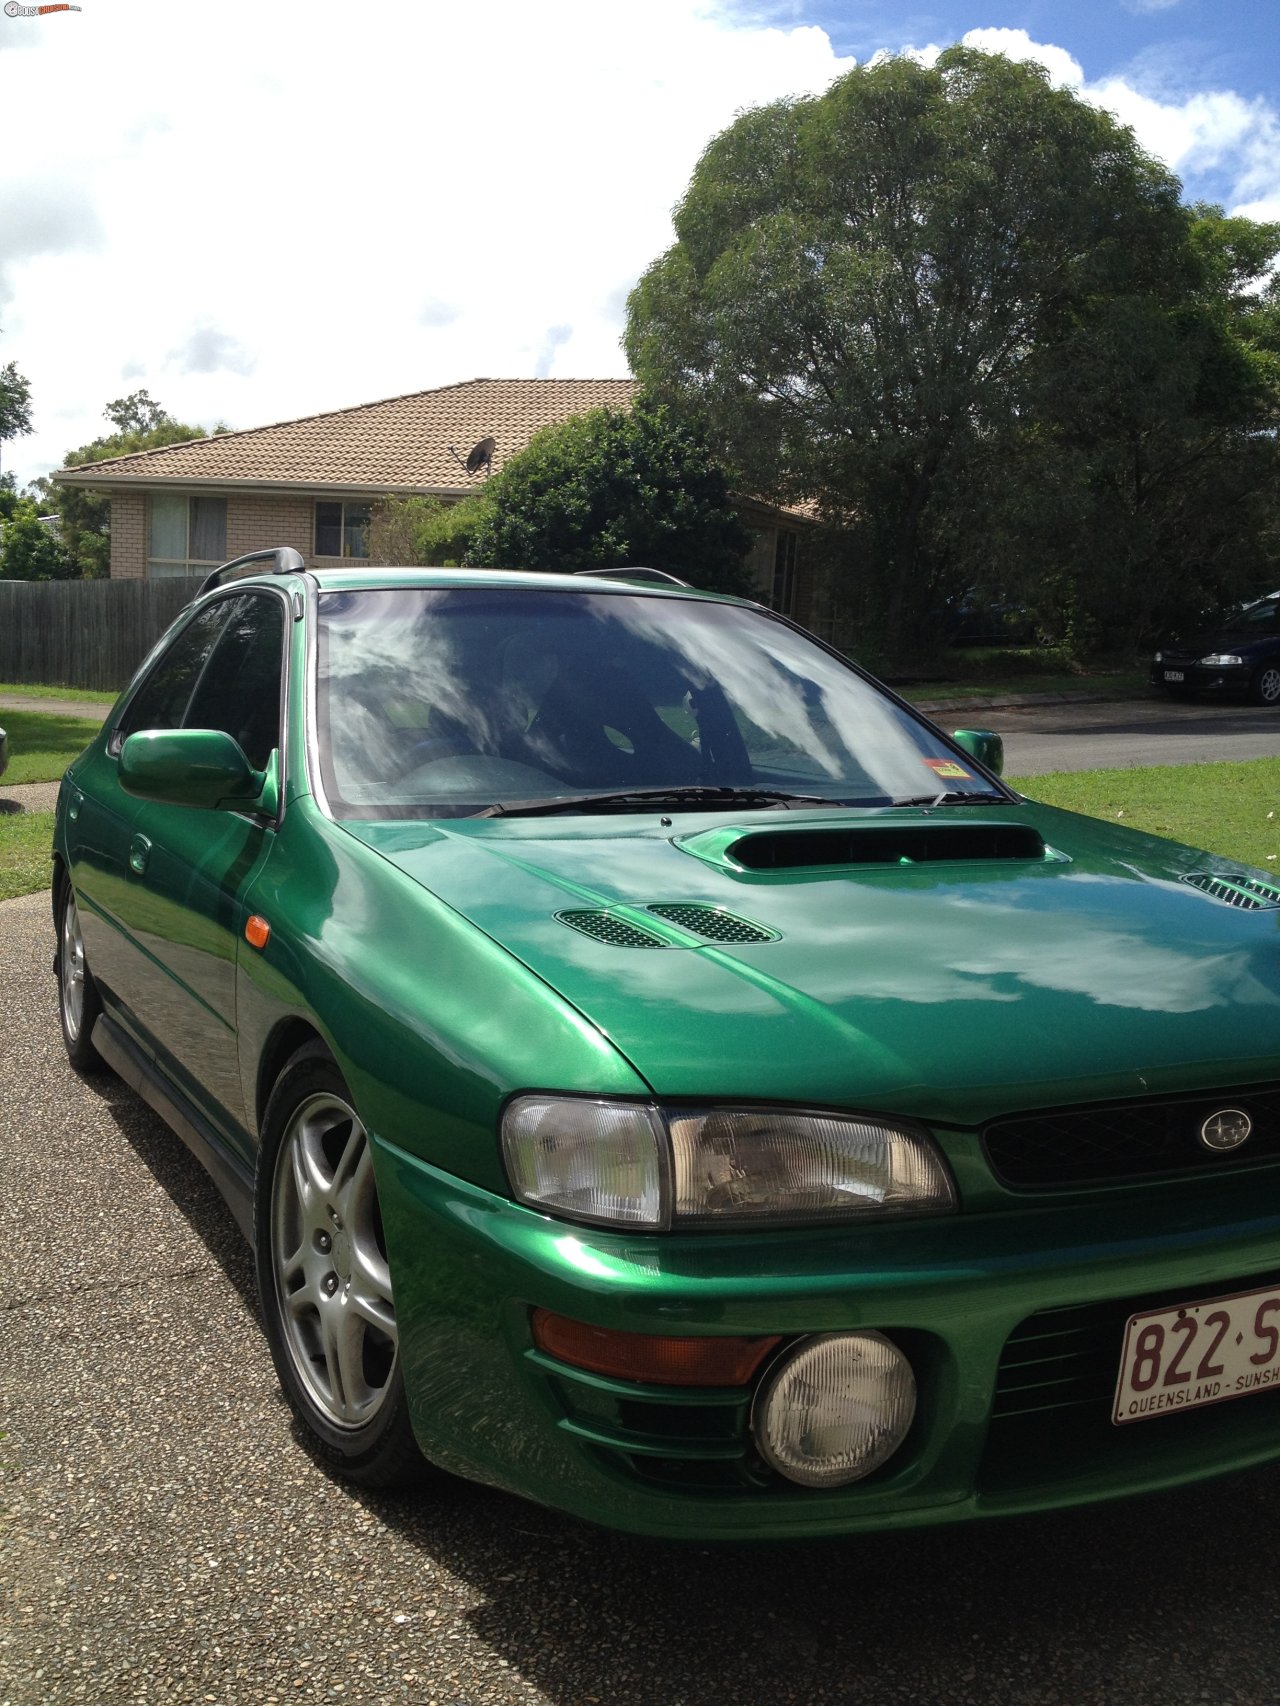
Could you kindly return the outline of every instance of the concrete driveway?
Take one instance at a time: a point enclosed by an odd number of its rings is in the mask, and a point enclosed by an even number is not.
[[[5,991],[0,1187],[6,1212],[0,1297],[0,1587],[0,1706],[322,1700],[492,1706],[771,1706],[782,1702],[909,1706],[1165,1706],[1185,1702],[1271,1706],[1280,1696],[1278,1645],[1280,1470],[1100,1511],[950,1531],[791,1547],[675,1547],[603,1534],[502,1495],[442,1479],[402,1502],[356,1493],[327,1479],[296,1442],[259,1332],[247,1252],[219,1198],[177,1140],[117,1081],[88,1086],[67,1070],[58,1035],[47,901],[38,895],[0,905],[0,986]]]

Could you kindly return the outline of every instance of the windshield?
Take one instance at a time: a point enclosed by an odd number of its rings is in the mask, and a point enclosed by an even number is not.
[[[712,601],[533,588],[387,589],[320,594],[316,718],[321,773],[330,808],[344,818],[471,816],[487,808],[633,790],[708,788],[771,791],[832,802],[876,804],[934,794],[989,796],[991,781],[842,661],[767,614]]]

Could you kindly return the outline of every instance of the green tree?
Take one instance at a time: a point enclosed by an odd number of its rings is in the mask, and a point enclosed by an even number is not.
[[[394,565],[459,566],[467,559],[475,529],[487,506],[483,488],[456,503],[420,496],[400,498],[390,494],[372,507],[368,538],[368,551],[371,562]]]
[[[71,468],[209,436],[202,427],[179,422],[143,390],[108,403],[103,412],[116,430],[65,454],[62,466]],[[34,488],[43,511],[58,516],[62,543],[74,565],[74,574],[86,578],[107,577],[110,563],[110,498],[79,487],[62,486],[46,478],[37,481]],[[229,430],[222,422],[213,428],[214,435]]]
[[[5,441],[29,434],[32,430],[29,382],[18,370],[14,361],[8,361],[0,370],[0,449]]]
[[[711,452],[702,433],[666,406],[641,399],[631,411],[597,409],[541,431],[487,483],[465,561],[473,565],[564,572],[638,564],[662,569],[704,588],[733,591],[745,590],[743,560],[750,536],[734,512],[724,469]]]
[[[1194,622],[1209,606],[1273,587],[1278,567],[1274,522],[1280,482],[1276,435],[1280,389],[1275,286],[1266,283],[1280,240],[1280,226],[1227,218],[1218,207],[1188,209],[1188,268],[1177,302],[1129,295],[1094,304],[1040,360],[1040,387],[1021,432],[1006,435],[1007,474],[974,504],[986,564],[974,573],[1019,589],[1047,630],[1071,637],[1078,649],[1099,650],[1119,635],[1133,644]]]
[[[165,409],[152,398],[146,389],[141,390],[107,404],[103,415],[115,426],[117,434],[149,434],[163,428],[175,427],[179,424]],[[198,431],[194,436],[202,436]]]
[[[1108,509],[1150,510],[1146,497],[1114,495],[1125,445],[1161,439],[1161,478],[1194,508],[1207,498],[1179,468],[1197,439],[1188,418],[1213,416],[1258,479],[1245,447],[1268,413],[1262,365],[1249,355],[1245,294],[1272,239],[1242,222],[1209,232],[1180,203],[1180,184],[1110,116],[1051,86],[1041,69],[954,47],[929,68],[900,58],[856,69],[818,98],[780,102],[745,114],[708,145],[675,217],[677,243],[650,267],[630,297],[625,348],[646,387],[699,412],[747,488],[781,500],[810,497],[845,534],[860,576],[876,584],[888,655],[909,656],[937,629],[944,603],[983,579],[1039,583],[1035,544],[1052,541],[1051,575],[1067,586],[1108,536]],[[1144,516],[1120,549],[1107,550],[1093,577],[1134,587],[1175,531]],[[1183,583],[1211,548],[1174,552]],[[1133,599],[1113,601],[1140,623]]]
[[[39,519],[37,505],[29,500],[19,500],[13,514],[4,522],[0,545],[0,579],[47,581],[70,578],[74,572],[73,563],[54,530]]]

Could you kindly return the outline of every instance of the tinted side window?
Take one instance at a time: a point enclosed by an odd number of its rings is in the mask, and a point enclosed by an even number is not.
[[[253,767],[262,769],[278,742],[284,623],[282,602],[273,594],[246,594],[231,601],[231,613],[184,717],[185,727],[219,729],[236,738]]]
[[[113,739],[112,746],[115,751],[129,733],[151,729],[171,729],[181,726],[192,694],[229,614],[230,604],[225,599],[208,607],[185,626],[162,655],[128,706]]]

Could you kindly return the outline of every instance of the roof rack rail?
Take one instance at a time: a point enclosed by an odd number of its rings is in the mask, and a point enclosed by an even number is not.
[[[573,571],[575,575],[593,578],[629,580],[641,583],[662,583],[690,589],[692,584],[665,571],[650,567],[620,567],[616,569],[589,569]]]
[[[282,574],[304,571],[306,566],[302,554],[292,547],[282,546],[252,552],[236,558],[221,565],[207,576],[199,588],[198,596],[230,580],[257,572],[253,566],[270,560],[274,565],[268,572]]]

